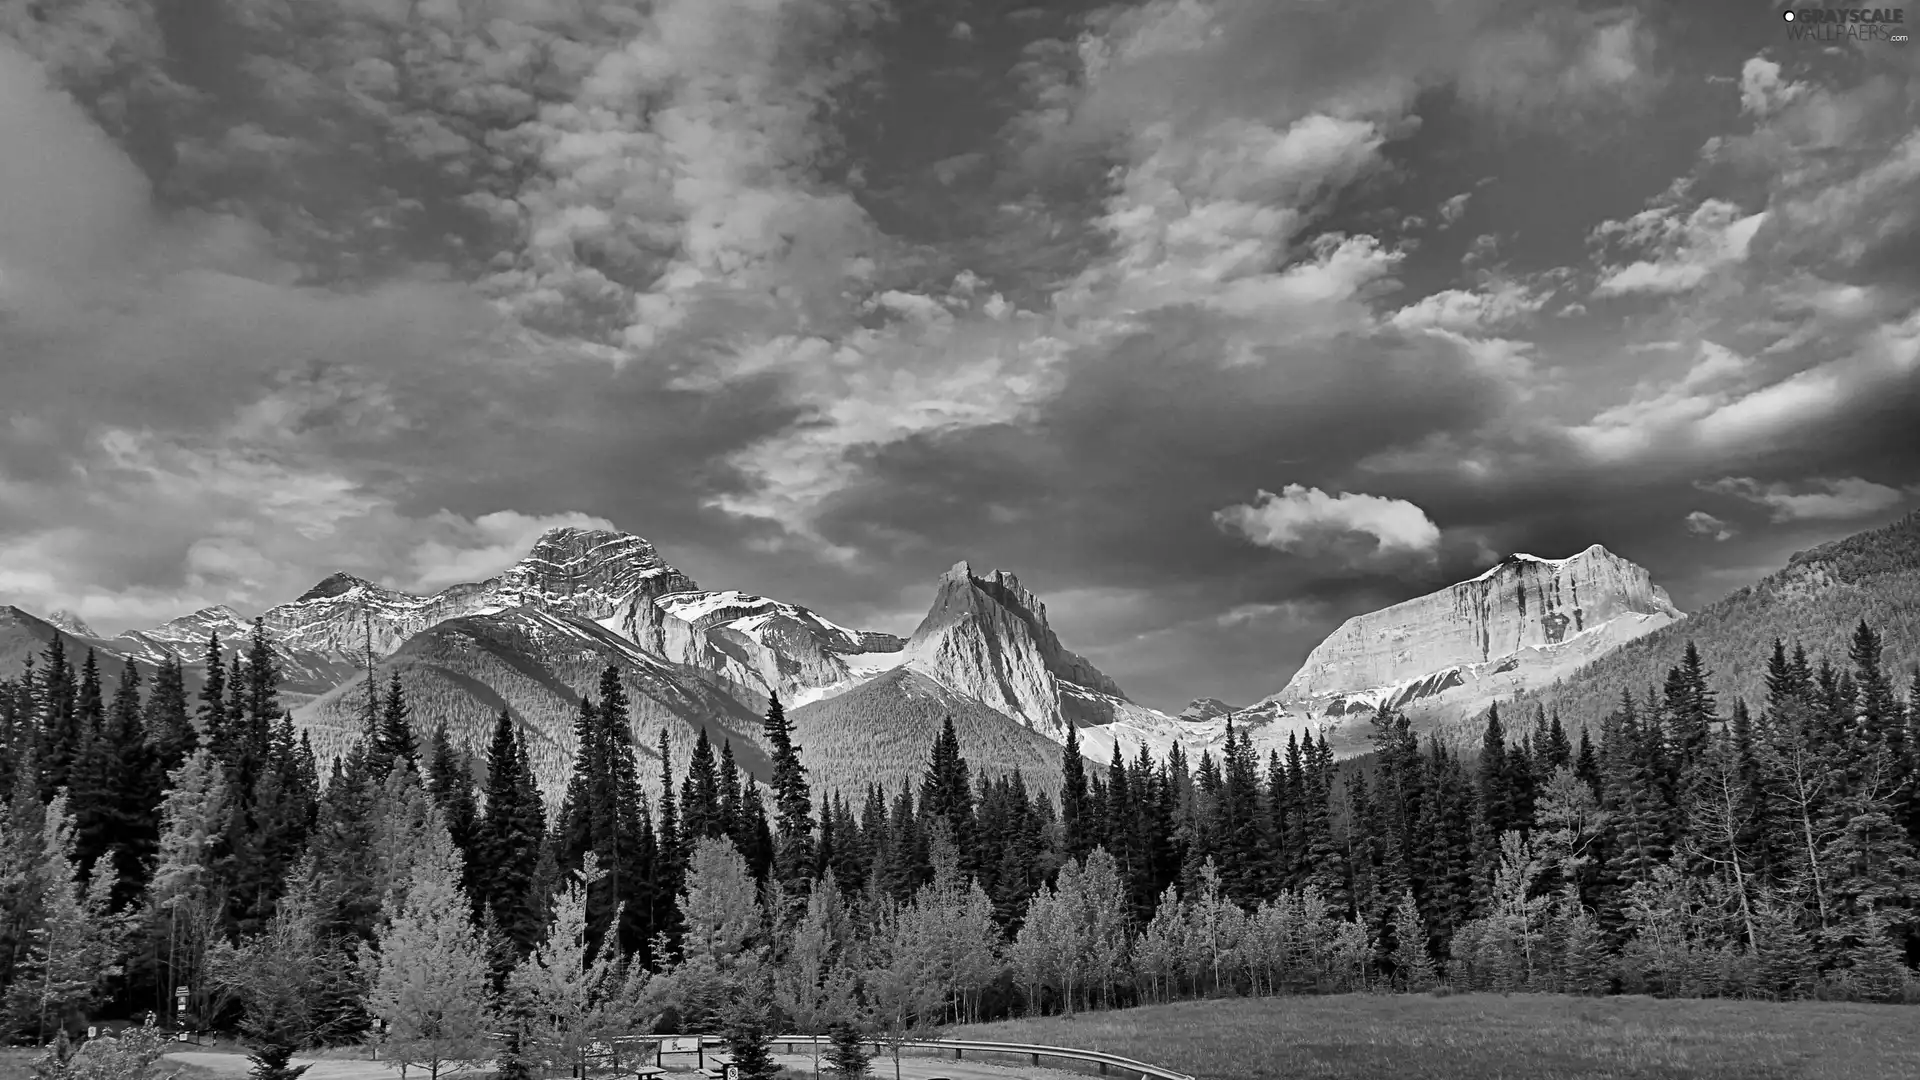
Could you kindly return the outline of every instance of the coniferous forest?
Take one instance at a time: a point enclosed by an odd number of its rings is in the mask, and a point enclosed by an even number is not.
[[[299,1049],[380,1038],[392,1058],[429,1071],[487,1057],[513,1076],[564,1065],[612,1033],[725,1032],[745,1075],[762,1076],[768,1037],[795,1030],[895,1046],[942,1023],[1207,996],[1455,989],[1920,1001],[1920,672],[1900,694],[1872,627],[1860,623],[1843,658],[1773,644],[1763,701],[1717,701],[1691,644],[1664,677],[1590,724],[1488,711],[1476,755],[1417,739],[1403,716],[1375,715],[1372,754],[1336,765],[1324,740],[1298,740],[1260,761],[1246,732],[1230,730],[1222,752],[1086,762],[1069,733],[1057,802],[1012,775],[973,772],[948,722],[915,788],[828,793],[811,787],[778,700],[763,719],[771,780],[756,784],[701,732],[686,776],[670,775],[667,749],[632,745],[625,692],[613,669],[580,701],[573,774],[556,812],[549,814],[515,720],[503,713],[480,761],[413,716],[400,680],[367,677],[363,737],[342,759],[320,762],[279,701],[272,646],[258,622],[250,642],[208,641],[205,685],[190,699],[179,665],[164,666],[146,685],[130,666],[107,695],[94,656],[67,656],[58,637],[20,678],[0,683],[0,1020],[15,1043],[42,1044],[97,1017],[143,1017],[240,1035],[269,1071]]]

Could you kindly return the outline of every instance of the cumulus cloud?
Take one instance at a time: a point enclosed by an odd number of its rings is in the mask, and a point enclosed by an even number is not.
[[[1420,507],[1408,501],[1350,492],[1330,493],[1292,483],[1277,494],[1261,489],[1253,502],[1233,505],[1213,512],[1214,524],[1259,546],[1299,553],[1326,547],[1330,541],[1357,534],[1372,537],[1377,554],[1433,553],[1440,541],[1440,530]]]
[[[1696,510],[1688,513],[1683,521],[1687,531],[1693,535],[1707,537],[1718,542],[1726,541],[1736,535],[1736,530],[1726,522],[1706,512]]]
[[[484,580],[515,564],[545,531],[562,527],[613,530],[618,527],[607,518],[581,513],[530,515],[503,509],[469,519],[443,511],[420,523],[424,536],[409,556],[414,575],[409,585],[414,591],[431,592],[455,583]]]
[[[1749,477],[1725,477],[1717,480],[1696,484],[1701,490],[1737,498],[1769,508],[1775,522],[1803,520],[1850,520],[1882,512],[1901,504],[1910,492],[1856,477],[1808,479],[1797,484],[1783,482],[1763,483]]]
[[[1629,262],[1608,262],[1592,293],[1598,298],[1634,294],[1666,294],[1686,292],[1702,285],[1712,275],[1744,260],[1755,235],[1767,218],[1766,212],[1747,214],[1732,202],[1710,198],[1683,215],[1676,206],[1656,206],[1624,221],[1606,221],[1594,231],[1595,242],[1642,257]]]
[[[338,567],[414,590],[495,572],[548,523],[602,521],[643,532],[700,579],[891,619],[923,602],[927,572],[965,554],[1016,568],[1087,612],[1084,646],[1156,685],[1226,676],[1179,692],[1258,696],[1279,679],[1272,657],[1309,648],[1327,622],[1444,582],[1478,551],[1672,543],[1677,588],[1713,544],[1686,544],[1702,476],[1898,476],[1916,462],[1889,434],[1912,410],[1920,348],[1920,152],[1903,71],[1760,51],[1768,24],[1706,38],[1668,6],[1486,0],[1158,0],[1099,8],[1039,4],[1005,20],[861,0],[668,0],[639,9],[512,0],[496,4],[230,5],[232,48],[167,52],[200,29],[194,9],[164,33],[141,4],[0,6],[0,33],[34,61],[0,60],[0,135],[45,153],[0,159],[0,345],[13,412],[0,422],[0,587],[39,610],[69,605],[97,623],[155,621],[206,602],[264,606]],[[1541,166],[1540,141],[1579,142],[1592,167]],[[1355,491],[1419,491],[1418,506]],[[1487,174],[1517,179],[1475,197]],[[1266,492],[1276,468],[1301,483]]]

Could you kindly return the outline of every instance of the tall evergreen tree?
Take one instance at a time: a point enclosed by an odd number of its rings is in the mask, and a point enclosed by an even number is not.
[[[182,763],[199,746],[199,737],[189,718],[187,694],[182,665],[177,658],[169,656],[160,663],[146,699],[143,725],[154,752],[153,766],[161,778]]]
[[[56,792],[68,786],[73,765],[81,749],[82,737],[77,711],[78,689],[74,670],[65,653],[64,636],[57,634],[48,645],[38,681],[36,757],[39,774],[40,801],[49,802]]]
[[[1068,720],[1066,738],[1062,751],[1062,785],[1060,818],[1064,854],[1069,858],[1083,858],[1095,847],[1094,822],[1089,819],[1089,786],[1075,724]]]
[[[771,696],[762,729],[772,753],[772,789],[775,802],[774,871],[776,878],[796,897],[803,895],[812,876],[816,853],[814,839],[815,823],[805,767],[792,740],[792,729],[777,694]]]
[[[497,718],[488,749],[484,815],[477,830],[479,861],[487,870],[481,877],[481,902],[522,956],[532,949],[545,930],[545,914],[537,902],[535,870],[546,835],[544,808],[536,785],[527,768],[524,746],[510,713],[503,709]]]
[[[718,838],[728,836],[730,831],[721,806],[721,784],[713,750],[706,730],[703,726],[696,737],[688,772],[681,793],[682,828],[686,839],[686,851],[690,853],[694,844],[701,838]]]

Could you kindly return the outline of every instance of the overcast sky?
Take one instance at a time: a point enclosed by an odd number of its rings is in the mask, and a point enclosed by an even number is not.
[[[1172,709],[1201,694],[1243,703],[1279,688],[1313,643],[1345,618],[1473,575],[1509,550],[1561,557],[1596,542],[1644,565],[1689,609],[1777,567],[1791,551],[1889,519],[1920,502],[1920,44],[1796,44],[1765,0],[1603,6],[1559,0],[1172,0],[1111,4],[991,0],[55,0],[0,6],[0,598],[39,612],[72,607],[108,634],[218,602],[252,613],[340,568],[415,590],[500,569],[551,523],[597,520],[646,536],[699,581],[800,601],[841,622],[905,633],[925,610],[934,577],[957,559],[1015,571],[1047,600],[1057,630],[1143,702]]]

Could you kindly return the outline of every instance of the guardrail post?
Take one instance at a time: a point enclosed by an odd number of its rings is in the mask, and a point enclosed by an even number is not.
[[[1099,1065],[1100,1075],[1108,1075],[1108,1066],[1105,1062],[1101,1062]]]
[[[1040,1056],[1037,1052],[1031,1055],[1033,1065],[1037,1067],[1040,1063]]]

